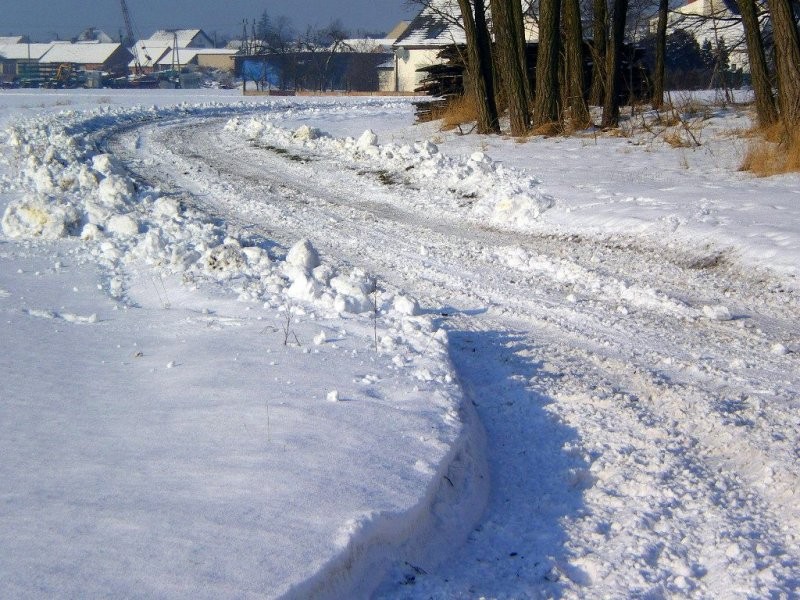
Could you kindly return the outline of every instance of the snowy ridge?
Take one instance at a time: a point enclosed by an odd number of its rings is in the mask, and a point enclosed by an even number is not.
[[[306,156],[322,155],[329,159],[340,160],[351,169],[371,172],[387,185],[400,185],[413,189],[423,188],[428,192],[422,202],[416,201],[413,208],[424,211],[439,210],[443,214],[454,214],[476,222],[513,230],[530,231],[544,212],[554,206],[555,200],[538,189],[538,180],[520,170],[506,167],[480,151],[471,153],[468,157],[454,157],[443,154],[433,142],[426,140],[411,144],[379,143],[378,136],[372,130],[366,130],[356,139],[351,137],[337,138],[307,124],[293,130],[274,125],[275,114],[247,118],[233,117],[225,126],[226,131],[235,133],[254,144],[281,151],[292,150]]]
[[[153,285],[162,308],[169,308],[170,282],[177,276],[191,289],[207,285],[237,296],[240,301],[261,303],[263,308],[287,315],[284,345],[289,341],[291,324],[301,319],[328,320],[343,317],[357,320],[365,330],[374,321],[375,352],[387,357],[390,368],[418,382],[414,390],[420,397],[403,410],[419,411],[417,418],[429,422],[429,432],[419,440],[428,450],[413,464],[414,477],[426,485],[411,505],[411,495],[398,504],[375,502],[389,508],[372,510],[342,524],[330,548],[321,548],[315,571],[270,583],[272,591],[287,597],[336,597],[366,594],[381,581],[385,571],[401,558],[429,566],[451,545],[460,543],[485,506],[488,484],[480,424],[453,379],[445,332],[436,327],[433,317],[421,314],[416,300],[400,292],[393,292],[359,268],[343,270],[325,262],[309,240],[302,239],[285,253],[267,239],[253,239],[178,198],[162,194],[156,189],[141,189],[112,156],[99,150],[97,144],[108,128],[118,129],[155,119],[182,118],[197,111],[205,115],[236,112],[237,107],[182,107],[165,109],[99,110],[85,114],[69,112],[36,119],[9,128],[7,143],[14,151],[19,183],[8,186],[18,197],[7,204],[2,220],[2,232],[11,240],[81,240],[71,254],[85,264],[98,264],[103,271],[103,290],[121,307],[136,307],[142,304],[142,269],[154,272]],[[96,314],[87,317],[49,309],[29,309],[26,313],[36,318],[90,324],[98,323]],[[380,388],[380,376],[366,375],[362,383]],[[316,346],[330,345],[324,330],[313,339]],[[336,403],[346,399],[335,389],[326,398]]]

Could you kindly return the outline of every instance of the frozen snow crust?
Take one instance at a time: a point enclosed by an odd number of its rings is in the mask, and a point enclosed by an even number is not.
[[[176,309],[170,298],[186,296],[174,286],[179,279],[186,289],[212,288],[276,315],[267,329],[284,337],[284,344],[307,356],[337,349],[353,358],[359,352],[348,339],[363,340],[368,372],[356,374],[350,389],[332,389],[311,402],[327,404],[324,410],[304,405],[309,383],[297,384],[297,394],[283,395],[280,406],[304,414],[338,446],[325,458],[318,456],[321,446],[303,447],[300,439],[283,439],[282,453],[291,450],[296,459],[279,461],[273,476],[284,478],[294,470],[308,468],[309,475],[292,474],[291,495],[315,497],[320,472],[336,485],[335,515],[318,515],[319,506],[303,501],[283,508],[289,526],[316,521],[312,531],[294,530],[288,553],[269,534],[266,549],[246,538],[231,542],[231,552],[257,552],[258,569],[217,567],[216,573],[182,573],[183,586],[166,595],[216,596],[236,590],[236,594],[296,597],[358,597],[369,593],[380,581],[387,566],[403,558],[422,565],[465,536],[485,505],[488,483],[480,428],[469,406],[465,406],[448,358],[447,336],[410,296],[388,290],[361,268],[339,269],[325,262],[309,239],[300,240],[285,253],[268,240],[251,238],[231,226],[154,189],[142,189],[101,145],[107,133],[151,120],[252,112],[252,106],[211,105],[98,110],[82,112],[69,111],[16,123],[6,131],[18,180],[6,186],[14,193],[1,218],[5,237],[39,247],[39,241],[74,240],[67,254],[79,264],[100,266],[103,292],[124,311],[156,301],[162,309]],[[134,594],[164,591],[170,567],[153,564],[139,567],[153,572],[116,573],[119,565],[110,566],[111,581],[84,581],[92,567],[67,568],[38,585],[52,593]],[[56,322],[95,324],[104,319],[48,309],[25,309],[38,325]],[[443,162],[432,146],[393,149],[428,173]],[[516,217],[532,218],[548,201],[511,189]],[[470,162],[453,168],[475,171],[470,190],[495,169],[480,156]],[[76,544],[90,556],[110,540],[97,531]],[[8,573],[4,583],[21,595],[32,593],[28,582]],[[342,144],[343,151],[373,153],[373,141]],[[216,327],[227,321],[215,318],[215,311],[203,309],[200,321]],[[165,526],[164,535],[193,536],[172,523]],[[353,460],[360,468],[345,468],[348,452],[369,452]],[[10,554],[30,551],[23,540],[6,547]],[[157,543],[149,550],[159,562],[168,559]],[[354,415],[362,396],[371,404],[362,416]],[[323,140],[312,129],[293,136]],[[333,329],[343,316],[350,323],[348,331]],[[23,559],[34,572],[42,566],[29,556]],[[351,407],[350,415],[337,424],[335,415]],[[309,320],[319,332],[309,344]],[[114,560],[95,557],[101,569]],[[166,369],[181,368],[181,361],[170,360]],[[124,534],[117,550],[127,551]],[[366,445],[356,441],[363,428]],[[206,533],[198,527],[199,544]],[[206,562],[200,548],[198,564]]]

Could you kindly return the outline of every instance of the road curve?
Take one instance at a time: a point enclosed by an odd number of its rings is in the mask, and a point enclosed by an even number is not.
[[[746,272],[733,259],[710,256],[702,249],[664,250],[621,236],[604,240],[495,230],[450,214],[431,215],[424,207],[426,188],[387,181],[376,171],[352,169],[324,152],[286,150],[249,142],[225,128],[222,118],[187,117],[143,124],[110,137],[108,147],[142,183],[172,194],[227,221],[244,236],[265,237],[285,246],[307,236],[330,260],[367,268],[387,288],[405,290],[437,314],[450,334],[453,363],[486,428],[493,493],[485,517],[463,548],[451,553],[434,573],[399,564],[377,594],[387,597],[616,597],[657,593],[705,597],[792,596],[800,585],[800,498],[799,374],[797,353],[775,351],[781,343],[797,337],[798,296],[767,275]],[[733,319],[715,319],[714,307],[724,304]]]

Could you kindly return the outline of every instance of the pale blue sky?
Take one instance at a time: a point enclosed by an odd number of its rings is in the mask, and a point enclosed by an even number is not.
[[[296,30],[304,31],[307,25],[326,26],[333,18],[339,18],[348,30],[389,31],[399,20],[411,18],[418,11],[405,0],[126,0],[134,26],[143,37],[148,37],[155,29],[170,28],[202,28],[212,37],[215,31],[221,35],[236,36],[241,35],[243,19],[257,19],[266,9],[272,17],[282,15],[289,17]],[[89,26],[98,27],[116,39],[124,24],[119,0],[0,0],[0,35],[30,35],[33,41],[48,41],[58,35],[62,39],[72,38]]]

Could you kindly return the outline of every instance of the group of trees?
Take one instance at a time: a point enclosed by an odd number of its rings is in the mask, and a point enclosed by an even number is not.
[[[755,104],[758,122],[763,127],[768,127],[781,119],[787,126],[800,126],[800,41],[795,13],[796,0],[734,0],[744,31],[750,69],[750,78],[755,97]],[[666,0],[660,0],[658,16],[658,35],[656,41],[655,86],[653,104],[658,107],[663,103],[663,87],[668,39],[664,34],[668,17]],[[773,70],[768,67],[767,53],[767,37],[772,51]],[[723,46],[715,57],[717,67],[728,58],[719,53],[726,50]],[[701,48],[701,52],[708,52],[709,48]],[[772,90],[777,89],[777,96]]]
[[[519,135],[565,121],[578,129],[590,123],[589,104],[602,106],[602,127],[618,126],[623,79],[623,52],[631,0],[499,0],[457,0],[466,39],[466,88],[477,104],[477,130],[482,133],[499,132],[498,103],[507,106],[511,135]],[[768,125],[780,119],[791,125],[800,122],[800,49],[795,8],[799,0],[733,0],[738,8],[744,29],[759,123]],[[679,31],[667,34],[669,0],[657,0],[657,28],[649,44],[653,51],[652,102],[658,108],[664,103],[668,69],[676,82],[675,73],[685,72],[684,83],[691,80],[690,71],[698,80],[705,77],[712,86],[736,83],[735,72],[729,67],[729,52],[724,39],[701,45],[688,33]],[[530,14],[539,31],[535,65],[527,65],[524,14]],[[767,70],[764,22],[770,23],[771,46],[774,50],[774,70]],[[593,70],[588,91],[584,69],[585,52],[590,52]],[[434,10],[447,10],[440,0],[416,0]],[[584,43],[583,23],[587,15],[591,23],[590,43]],[[535,73],[535,85],[531,86],[526,75],[531,66]]]
[[[488,6],[491,16],[490,21],[483,0],[458,0],[466,35],[468,92],[476,99],[478,117],[477,130],[482,133],[500,132],[496,97],[501,97],[508,109],[511,134],[518,135],[568,119],[573,127],[585,127],[591,122],[587,99],[603,105],[602,126],[618,125],[622,81],[623,49],[629,0],[614,0],[610,8],[604,0],[594,0],[593,45],[584,44],[582,10],[579,0],[539,0],[536,7],[522,6],[522,0],[490,0]],[[527,78],[528,69],[523,15],[530,10],[534,16],[539,32],[535,69],[535,86],[531,86]],[[584,69],[586,48],[591,48],[594,67],[591,90],[587,90]]]

